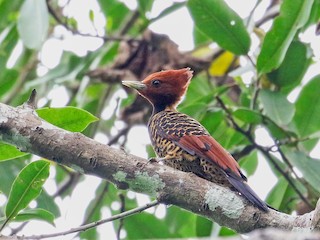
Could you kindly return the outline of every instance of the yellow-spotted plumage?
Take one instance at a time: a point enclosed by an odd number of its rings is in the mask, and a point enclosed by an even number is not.
[[[176,107],[185,93],[192,77],[192,71],[188,68],[183,69],[163,71],[151,74],[141,82],[133,81],[123,81],[124,85],[134,88],[153,105],[153,113],[149,121],[148,127],[153,147],[159,158],[167,165],[179,170],[187,172],[191,172],[207,180],[229,187],[238,192],[256,206],[264,211],[268,211],[268,207],[254,192],[246,183],[246,178],[241,172],[238,164],[235,160],[207,131],[198,121],[183,113],[177,112]]]

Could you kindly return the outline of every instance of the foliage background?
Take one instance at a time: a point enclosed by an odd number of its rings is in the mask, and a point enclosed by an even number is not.
[[[311,210],[319,197],[320,187],[320,167],[318,145],[320,135],[319,64],[319,50],[318,23],[320,16],[320,0],[248,1],[243,5],[248,9],[246,17],[222,0],[195,0],[172,2],[158,12],[159,1],[137,0],[133,7],[116,0],[89,2],[80,7],[80,1],[28,0],[7,1],[1,0],[0,8],[0,101],[13,106],[21,105],[35,88],[38,93],[39,116],[56,125],[68,130],[82,133],[105,143],[146,157],[153,155],[150,145],[142,136],[146,135],[145,124],[150,113],[150,106],[133,92],[123,88],[120,83],[122,79],[141,79],[152,72],[170,68],[191,67],[196,73],[185,99],[178,109],[199,120],[219,142],[238,159],[247,176],[254,176],[259,165],[269,166],[277,181],[265,198],[268,203],[283,212],[300,214]],[[107,182],[85,176],[68,168],[41,160],[4,143],[0,143],[0,223],[11,222],[4,230],[4,234],[26,234],[42,220],[45,231],[55,231],[50,225],[55,221],[57,229],[93,221],[140,205],[148,200],[147,196],[119,190]],[[126,219],[78,234],[80,239],[97,239],[102,236],[131,239],[154,238],[178,238],[234,235],[234,232],[193,214],[172,206],[167,208],[161,206],[150,212],[145,212]],[[171,17],[183,9],[190,13],[190,23],[185,26],[193,32],[193,46],[190,52],[182,52],[169,38],[148,31],[152,25],[165,19],[171,19],[173,25],[181,19]],[[79,217],[70,222],[60,220],[66,218],[70,207],[86,195],[87,187],[95,191],[88,201],[82,202],[78,209]],[[269,180],[263,173],[253,179],[259,179],[259,189],[264,189]],[[39,179],[35,192],[27,191],[25,185],[19,185],[20,180],[31,185]],[[81,9],[81,18],[75,14],[75,8]],[[42,185],[49,176],[50,167],[50,176],[42,190]],[[43,169],[41,176],[34,175]],[[55,58],[49,55],[54,52]]]

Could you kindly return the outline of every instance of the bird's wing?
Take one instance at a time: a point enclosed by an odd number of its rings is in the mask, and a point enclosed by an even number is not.
[[[246,178],[241,172],[238,164],[234,158],[212,137],[210,136],[202,125],[197,123],[193,120],[191,121],[189,117],[185,115],[179,115],[183,119],[176,126],[176,131],[171,132],[163,128],[161,123],[157,125],[158,133],[160,136],[173,142],[192,155],[198,155],[198,156],[214,163],[223,169],[229,182],[242,194],[252,203],[259,207],[262,211],[268,211],[268,207],[255,193],[248,185],[246,182]],[[180,131],[186,133],[181,136]]]
[[[191,154],[193,153],[198,155],[208,160],[212,161],[223,169],[230,183],[242,194],[252,203],[259,207],[262,211],[268,211],[268,207],[265,202],[260,199],[257,195],[249,186],[246,182],[246,178],[241,172],[238,164],[234,158],[212,137],[208,135],[187,135],[180,138],[181,139],[175,143]]]
[[[214,138],[209,135],[186,135],[182,137],[177,141],[175,141],[177,145],[182,148],[190,154],[194,155],[195,154],[201,157],[213,162],[227,172],[232,171],[230,172],[241,178],[246,180],[239,168],[239,166],[235,159],[217,142]]]

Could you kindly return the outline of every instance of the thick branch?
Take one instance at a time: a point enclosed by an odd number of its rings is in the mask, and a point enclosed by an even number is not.
[[[122,151],[97,142],[79,133],[72,133],[56,127],[44,121],[37,116],[32,108],[25,104],[20,107],[16,108],[0,103],[0,140],[15,145],[22,151],[26,151],[70,167],[80,172],[97,176],[108,180],[123,189],[128,189],[157,197],[162,203],[175,205],[208,218],[222,225],[243,233],[259,228],[273,227],[288,230],[300,229],[307,230],[311,228],[319,231],[319,225],[310,223],[318,221],[313,212],[300,216],[293,216],[271,210],[267,213],[261,212],[236,193],[228,189],[207,181],[194,175],[178,171],[166,166],[155,164],[145,164],[146,160],[126,153]]]

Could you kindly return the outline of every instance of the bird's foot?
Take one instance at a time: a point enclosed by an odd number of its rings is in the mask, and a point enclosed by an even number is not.
[[[162,163],[164,160],[164,158],[160,158],[152,157],[153,158],[149,158],[147,162],[141,163],[139,165],[140,168],[142,169],[148,165],[149,164],[158,163]]]
[[[147,164],[150,163],[164,163],[162,162],[166,159],[164,158],[162,158],[152,157],[153,158],[149,158]]]

